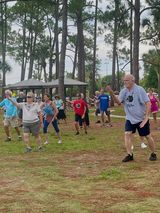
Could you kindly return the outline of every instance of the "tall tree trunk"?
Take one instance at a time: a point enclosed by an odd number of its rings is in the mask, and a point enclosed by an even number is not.
[[[56,79],[58,78],[59,74],[59,63],[60,65],[59,57],[59,27],[58,25],[59,21],[58,23],[59,19],[59,0],[57,0],[56,11],[55,10],[56,14],[55,27],[55,40],[56,44],[55,49],[56,47],[55,51],[55,55],[56,61],[55,60],[56,66]]]
[[[112,63],[112,80],[111,85],[114,91],[115,89],[116,91],[116,76],[115,72],[116,68],[116,61],[117,45],[117,25],[118,27],[117,22],[117,18],[115,15],[114,24],[114,33],[113,44],[113,48]],[[117,11],[118,7],[117,3],[116,2],[115,0],[115,11]]]
[[[75,78],[75,74],[77,63],[78,47],[78,37],[76,37],[75,51],[74,59],[73,64],[72,77],[73,80]]]
[[[64,100],[64,80],[65,64],[66,47],[67,43],[67,0],[63,0],[63,4],[62,21],[62,36],[61,53],[60,59],[59,76],[59,85],[58,89],[60,97]]]
[[[82,10],[81,9],[77,15],[77,26],[78,42],[78,80],[84,82],[85,82],[85,58],[84,43],[83,26],[82,14]],[[81,87],[80,90],[80,92],[85,93],[85,87]]]
[[[119,58],[117,53],[116,53],[117,67],[117,90],[120,91],[120,79],[119,66]]]
[[[131,0],[131,4],[130,17],[130,73],[133,74],[133,65],[132,67],[133,63],[132,61],[133,59],[133,0]]]
[[[33,70],[34,61],[35,55],[35,49],[37,38],[37,34],[36,32],[34,37],[33,38],[33,34],[32,32],[31,44],[31,48],[30,51],[31,49],[30,54],[30,63],[29,68],[28,79],[32,78]]]
[[[92,84],[91,95],[94,95],[95,91],[95,85],[96,85],[95,81],[96,67],[96,49],[97,35],[97,16],[98,4],[98,0],[96,0],[95,12],[95,16],[94,29],[94,42],[93,57],[93,64],[92,79]]]
[[[139,81],[139,48],[140,32],[140,0],[135,0],[135,5],[134,22],[134,30],[133,47],[133,74],[135,78],[135,81],[138,85]]]
[[[1,3],[1,29],[2,33],[1,33],[2,49],[2,74],[3,72],[2,85],[3,87],[6,86],[6,70],[7,72],[6,67],[6,49],[7,33],[7,19],[6,15],[7,3]]]
[[[26,12],[24,16],[23,31],[23,45],[22,49],[23,47],[22,54],[22,58],[21,73],[21,80],[22,82],[25,78],[25,69],[26,71],[25,66],[25,59],[26,53],[25,55],[26,45]]]

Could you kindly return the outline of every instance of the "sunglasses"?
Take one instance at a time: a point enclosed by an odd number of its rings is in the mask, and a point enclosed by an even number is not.
[[[32,98],[32,96],[27,96],[27,98]]]

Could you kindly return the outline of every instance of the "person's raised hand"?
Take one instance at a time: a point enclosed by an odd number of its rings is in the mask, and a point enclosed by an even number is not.
[[[107,85],[106,87],[106,91],[110,92],[108,93],[113,93],[113,91],[110,85]]]

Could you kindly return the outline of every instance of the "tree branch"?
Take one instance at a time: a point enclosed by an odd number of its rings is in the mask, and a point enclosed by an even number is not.
[[[149,6],[151,7],[147,7],[143,9],[140,11],[140,16],[144,11],[148,10],[153,9],[160,9],[160,7],[156,6]]]

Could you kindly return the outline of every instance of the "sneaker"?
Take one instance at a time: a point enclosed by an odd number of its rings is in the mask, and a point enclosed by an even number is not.
[[[11,141],[11,137],[7,137],[5,140],[5,142],[10,142]]]
[[[147,145],[146,144],[142,142],[141,145],[142,150],[143,149],[147,148]]]
[[[128,154],[122,161],[123,162],[127,162],[135,160],[133,158],[133,153],[132,155]]]
[[[30,147],[26,147],[25,149],[25,153],[28,153],[32,151],[32,148]]]
[[[60,140],[59,139],[58,144],[61,144],[62,142],[62,140]]]
[[[44,142],[45,146],[46,145],[50,143],[47,141]]]
[[[112,125],[113,124],[109,123],[105,126],[110,127],[112,127]]]
[[[79,131],[78,133],[77,131],[75,135],[79,135]]]
[[[85,133],[86,134],[88,134],[86,130]]]
[[[134,148],[133,144],[131,147],[131,150],[135,149]]]
[[[43,147],[41,146],[39,146],[38,149],[38,151],[43,151]]]
[[[101,123],[101,121],[99,120],[94,123]]]
[[[22,136],[18,136],[18,140],[21,141],[22,140]]]
[[[152,161],[156,161],[157,159],[157,157],[155,153],[151,153],[149,160]]]

